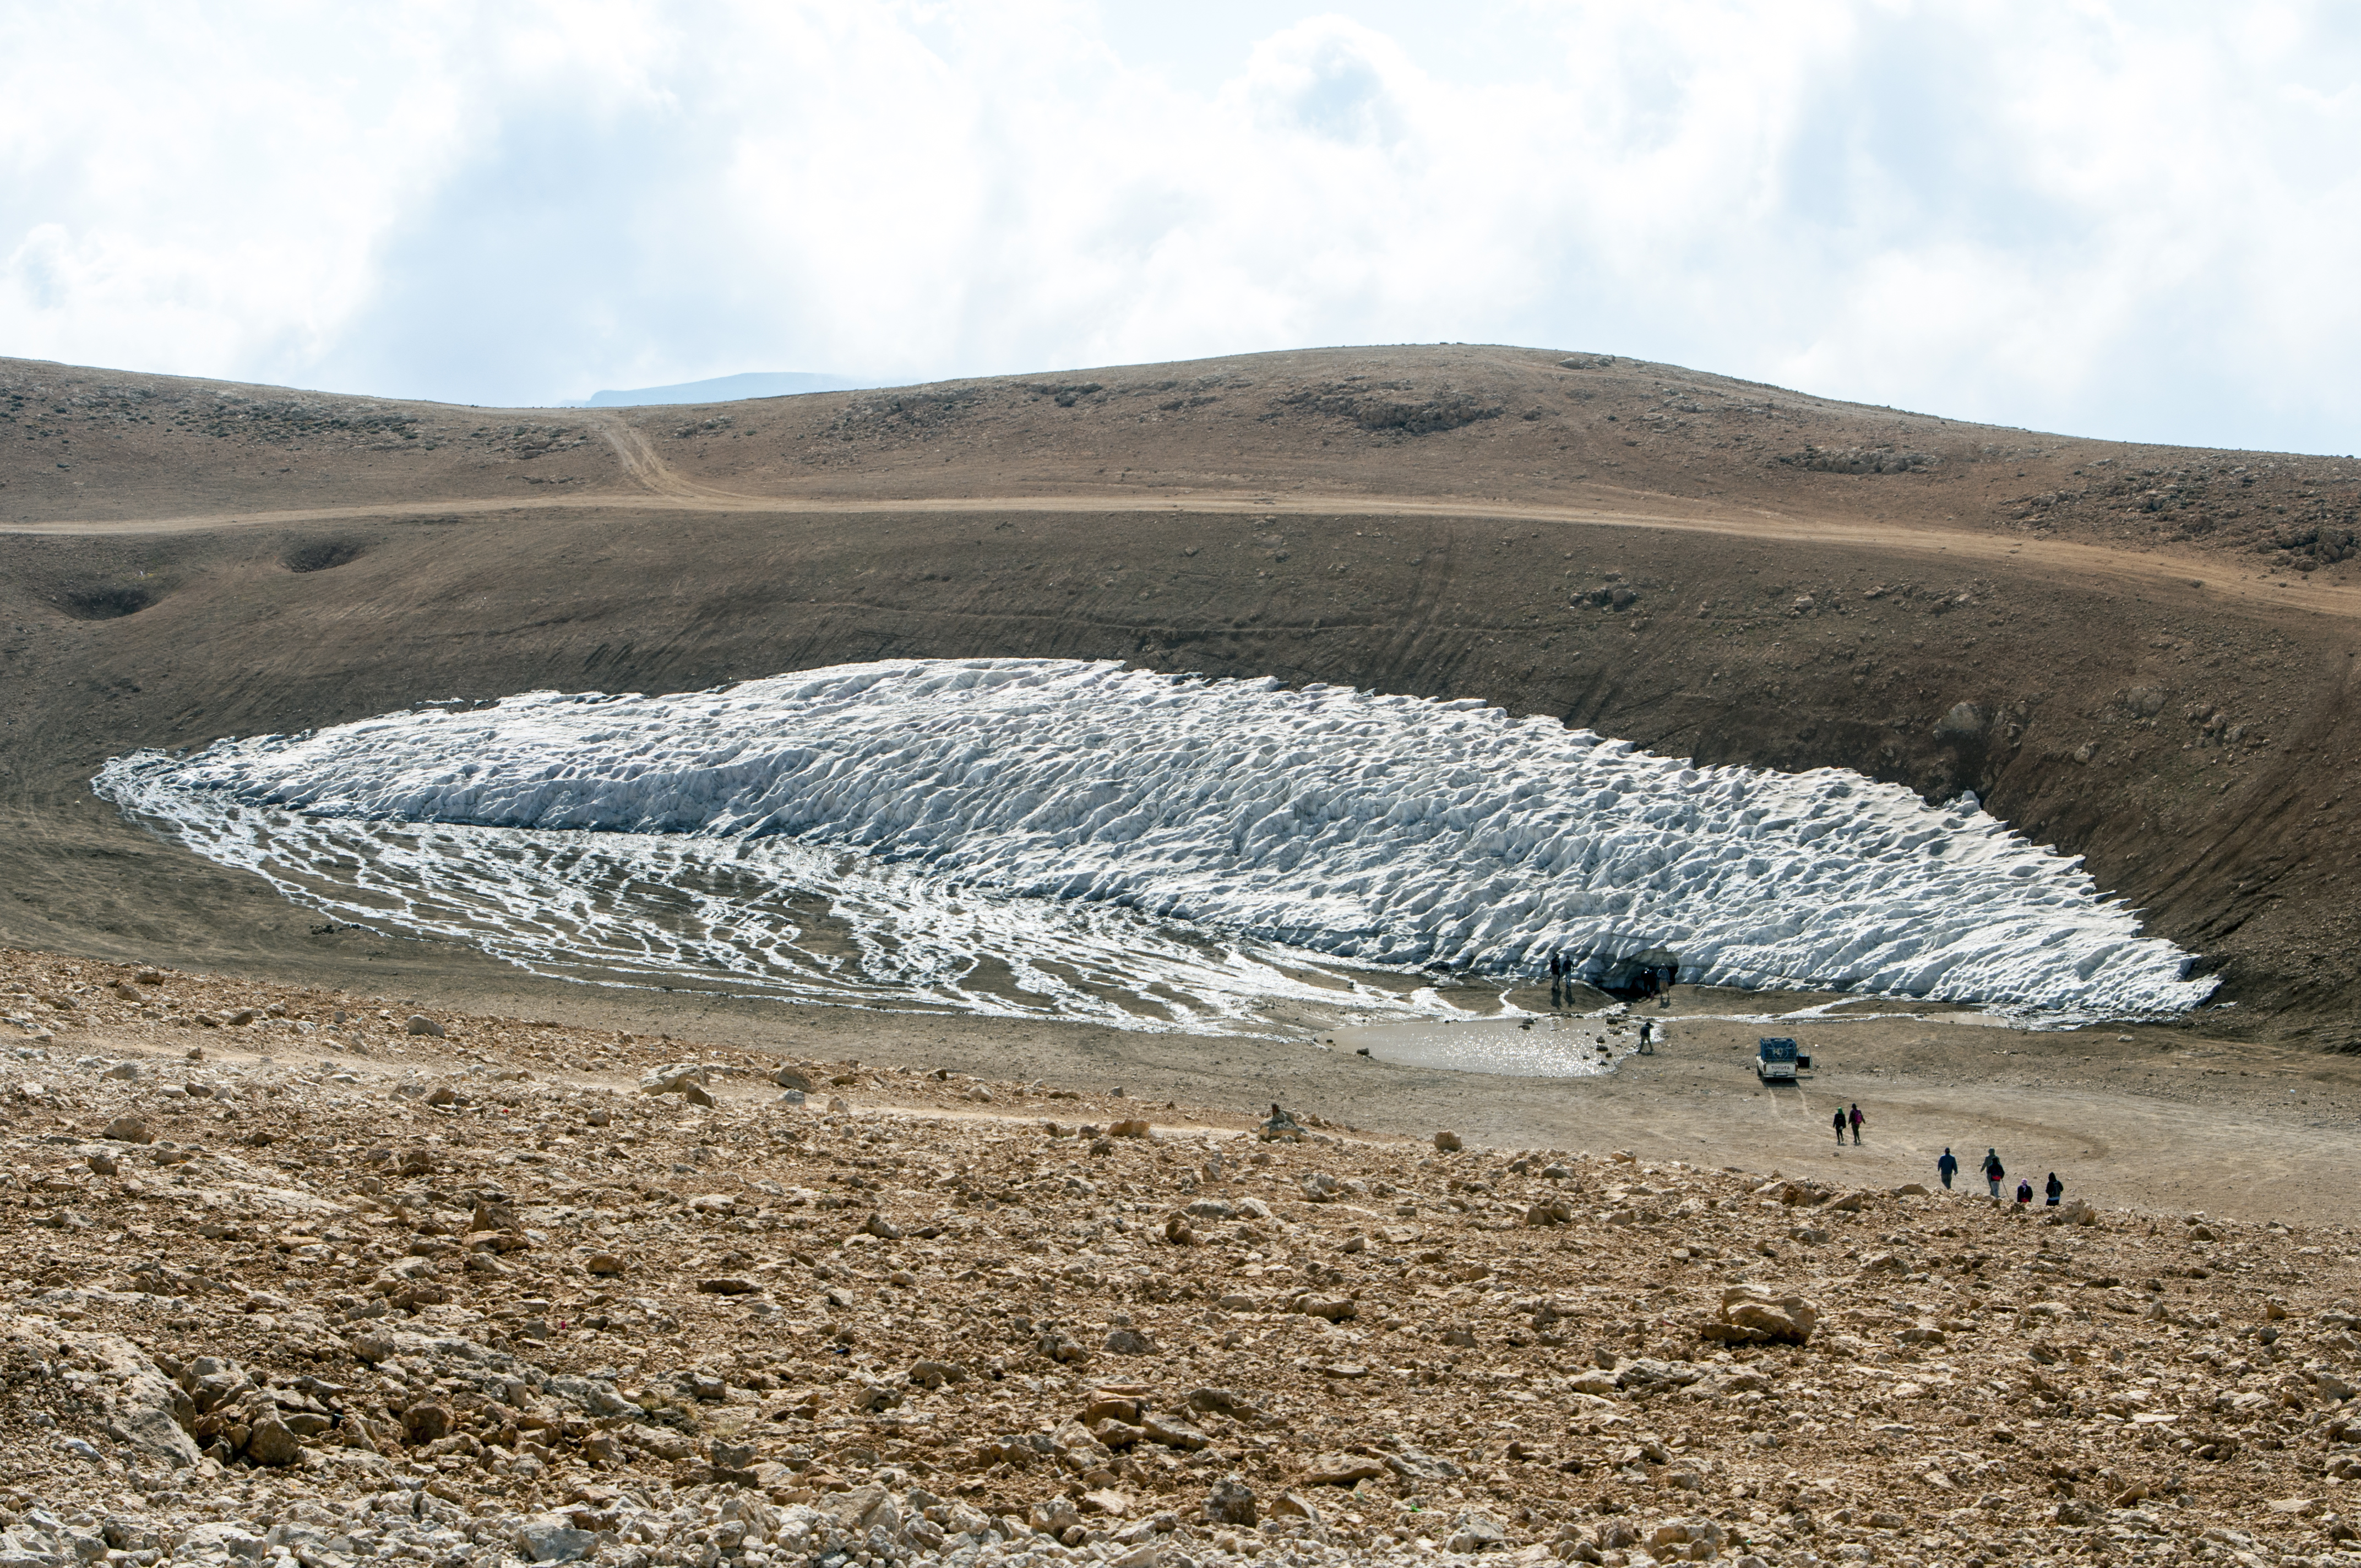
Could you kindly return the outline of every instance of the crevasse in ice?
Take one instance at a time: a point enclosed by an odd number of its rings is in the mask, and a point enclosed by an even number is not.
[[[679,696],[525,694],[484,708],[428,707],[307,734],[224,741],[189,757],[147,752],[111,762],[97,783],[117,800],[170,815],[170,797],[281,808],[310,817],[792,841],[850,850],[950,883],[1018,896],[1107,904],[1355,960],[1533,973],[1557,950],[1600,974],[1617,959],[1669,949],[1686,983],[1826,987],[2094,1014],[2167,1014],[2201,1002],[2213,988],[2170,943],[2140,935],[2134,913],[2101,895],[2078,861],[2030,843],[1965,798],[1946,807],[1837,769],[1789,775],[1739,766],[1698,767],[1541,718],[1514,719],[1497,708],[1327,686],[1173,676],[1100,663],[1008,659],[889,662],[821,669]]]

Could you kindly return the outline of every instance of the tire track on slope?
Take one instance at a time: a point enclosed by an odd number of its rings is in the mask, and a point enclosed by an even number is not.
[[[619,415],[595,415],[592,422],[614,452],[626,475],[652,495],[677,501],[730,504],[756,502],[761,499],[697,484],[680,477],[651,444],[643,433]]]

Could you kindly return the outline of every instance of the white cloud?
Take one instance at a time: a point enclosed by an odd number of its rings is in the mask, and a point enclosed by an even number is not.
[[[1447,17],[1398,2],[1207,6],[1181,60],[1171,33],[1074,1],[674,5],[631,0],[476,5],[49,6],[0,2],[0,351],[104,364],[493,403],[777,367],[930,378],[1343,342],[1492,340],[1628,353],[1934,411],[2100,434],[2345,451],[2359,445],[2361,311],[2348,280],[2361,270],[2361,28],[2335,7],[1943,6],[1872,0],[1830,6],[1496,4]]]

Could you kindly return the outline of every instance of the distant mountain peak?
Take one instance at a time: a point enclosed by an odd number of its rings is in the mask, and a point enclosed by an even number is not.
[[[880,384],[873,380],[815,372],[748,372],[684,383],[635,389],[598,390],[583,402],[564,405],[598,407],[668,404],[697,404],[819,392],[859,389]]]

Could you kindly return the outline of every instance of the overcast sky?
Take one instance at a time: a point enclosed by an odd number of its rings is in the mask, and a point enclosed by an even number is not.
[[[0,354],[454,401],[536,403],[746,370],[818,370],[908,381],[1334,344],[1486,340],[1661,359],[1847,398],[2079,434],[2345,453],[2361,444],[2361,10],[2348,5],[1856,4],[1719,5],[1042,0],[796,4],[792,0],[185,5],[0,0]]]

